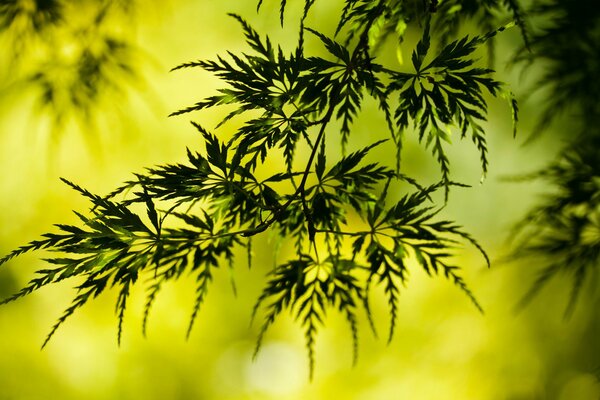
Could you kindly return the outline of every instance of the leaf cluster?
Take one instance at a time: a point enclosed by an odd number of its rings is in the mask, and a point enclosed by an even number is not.
[[[48,27],[60,23],[63,18],[63,6],[61,0],[36,0],[29,7],[18,0],[9,0],[0,2],[0,30],[5,30],[12,29],[19,30],[24,26],[32,31],[36,33],[40,33]]]
[[[362,308],[374,328],[368,297],[373,290],[383,290],[389,307],[389,340],[397,326],[400,289],[407,282],[409,266],[416,265],[431,276],[443,275],[459,288],[480,311],[481,307],[451,258],[457,248],[466,243],[474,245],[490,264],[480,244],[455,223],[439,218],[441,208],[431,200],[436,192],[459,184],[452,182],[445,147],[453,128],[457,128],[462,138],[469,136],[478,148],[484,173],[487,169],[487,147],[482,124],[487,117],[486,91],[495,96],[506,91],[492,76],[493,70],[475,66],[475,51],[504,27],[483,35],[459,39],[442,46],[438,54],[432,55],[429,9],[423,34],[411,56],[414,72],[402,72],[378,62],[372,50],[372,29],[386,10],[404,11],[402,2],[380,2],[372,8],[364,2],[347,2],[339,24],[340,30],[367,10],[372,14],[365,26],[351,30],[344,42],[303,25],[313,1],[306,1],[296,48],[289,54],[258,33],[241,16],[231,15],[240,25],[251,52],[228,53],[213,60],[184,63],[173,69],[200,68],[219,77],[226,85],[213,95],[172,114],[177,115],[224,106],[232,108],[216,128],[237,117],[243,123],[227,141],[193,121],[205,148],[198,151],[187,150],[187,161],[148,168],[103,198],[65,180],[93,204],[88,215],[78,214],[81,226],[58,224],[58,233],[49,233],[0,259],[0,265],[27,251],[46,250],[56,255],[45,259],[53,268],[41,269],[24,289],[3,302],[13,301],[45,286],[67,279],[83,280],[75,286],[77,296],[52,329],[44,345],[68,316],[109,287],[119,291],[116,307],[119,341],[130,288],[144,279],[147,292],[143,331],[151,308],[163,284],[188,272],[196,279],[197,289],[188,334],[206,296],[215,270],[225,264],[231,267],[238,252],[245,249],[251,262],[251,239],[268,230],[294,246],[295,254],[268,272],[268,280],[254,307],[254,314],[265,313],[257,344],[257,352],[268,329],[282,312],[292,313],[304,329],[312,377],[316,335],[330,310],[338,309],[347,319],[354,342],[355,360],[358,347],[358,308]],[[440,164],[441,182],[424,187],[400,172],[400,154],[405,132],[412,126]],[[390,137],[347,154],[354,122],[362,109],[365,96],[370,96],[378,106]],[[371,150],[386,143],[396,154],[396,163],[370,162]],[[326,52],[309,55],[308,36],[319,42]],[[327,147],[332,134],[345,148],[342,156]],[[283,154],[286,166],[273,172],[271,160],[274,154]],[[407,181],[413,190],[396,201],[393,194]],[[280,3],[282,17],[286,2]]]
[[[479,124],[486,120],[487,106],[484,96],[483,88],[496,97],[502,90],[502,85],[489,76],[494,70],[475,67],[472,55],[480,45],[495,35],[496,30],[483,36],[467,37],[454,41],[443,47],[433,60],[425,62],[430,48],[429,23],[424,28],[424,34],[412,54],[412,64],[417,73],[411,74],[397,72],[392,74],[393,79],[387,90],[388,93],[398,92],[399,104],[394,114],[396,124],[402,130],[407,129],[411,120],[417,129],[420,141],[425,140],[426,146],[430,147],[440,166],[443,182],[449,182],[450,165],[444,149],[444,142],[450,143],[449,127],[454,125],[458,127],[462,138],[470,136],[479,151],[482,169],[485,177],[488,168],[487,147],[484,128]],[[511,101],[514,122],[518,121],[516,103]],[[505,27],[497,30],[502,31]]]
[[[515,57],[515,61],[529,67],[534,62],[544,65],[544,71],[534,81],[534,92],[543,91],[547,100],[537,126],[532,134],[534,136],[544,131],[557,116],[569,113],[577,116],[582,125],[583,136],[590,136],[586,131],[597,126],[600,111],[596,95],[599,89],[600,73],[597,67],[600,51],[600,28],[600,14],[596,2],[589,0],[577,2],[567,2],[555,0],[535,1],[529,13],[539,28],[533,32],[530,42],[530,52],[523,48]]]
[[[141,53],[125,29],[115,30],[114,26],[123,22],[131,10],[131,3],[112,0],[93,0],[76,5],[57,0],[5,1],[0,3],[0,37],[5,38],[7,45],[6,57],[2,61],[2,67],[15,72],[2,78],[0,95],[12,96],[11,91],[21,91],[25,88],[33,88],[35,93],[34,111],[48,114],[52,123],[51,134],[57,136],[69,121],[75,121],[88,130],[95,129],[99,120],[100,110],[107,105],[109,97],[112,101],[126,93],[125,89],[141,82],[137,67]]]
[[[220,93],[172,114],[177,115],[225,104],[238,104],[238,108],[228,114],[222,122],[250,110],[261,110],[262,116],[248,121],[232,140],[241,139],[236,151],[254,154],[248,165],[255,167],[259,158],[263,163],[268,150],[276,146],[284,148],[288,168],[292,165],[294,148],[301,137],[314,149],[323,137],[318,135],[314,146],[306,130],[313,126],[328,123],[332,117],[341,121],[341,141],[343,148],[348,143],[352,124],[361,108],[365,92],[376,101],[397,147],[397,169],[399,172],[403,133],[413,124],[417,130],[419,139],[429,147],[439,163],[443,181],[449,184],[450,164],[443,144],[450,142],[451,128],[458,127],[462,138],[470,136],[479,151],[484,176],[488,166],[485,132],[481,124],[487,117],[487,108],[484,90],[495,96],[501,95],[509,98],[515,124],[518,118],[516,103],[511,93],[492,77],[493,69],[475,67],[474,51],[506,26],[482,36],[466,37],[444,46],[436,57],[424,64],[430,49],[430,30],[428,21],[421,40],[412,55],[414,73],[399,72],[375,62],[369,51],[368,38],[369,26],[364,28],[363,39],[353,49],[310,28],[304,29],[319,38],[331,57],[305,56],[302,35],[295,53],[286,58],[281,49],[275,50],[268,39],[262,42],[257,33],[238,16],[233,16],[242,23],[248,43],[259,55],[243,54],[243,58],[228,52],[233,62],[220,57],[215,61],[200,61],[182,64],[174,69],[199,67],[214,73],[228,83],[232,88],[219,89]],[[390,99],[397,96],[398,100],[394,110]]]
[[[548,91],[548,100],[540,112],[539,121],[532,134],[532,138],[546,129],[562,114],[572,117],[568,120],[569,138],[565,147],[552,162],[542,170],[523,176],[522,181],[538,180],[547,183],[550,189],[515,228],[521,240],[513,249],[511,258],[536,259],[539,271],[531,288],[519,304],[519,308],[529,303],[548,281],[561,274],[569,275],[573,281],[570,298],[565,311],[566,316],[572,314],[585,282],[593,282],[593,276],[599,264],[598,215],[600,193],[598,164],[599,160],[597,144],[600,137],[597,92],[599,52],[598,47],[600,15],[596,6],[588,1],[574,3],[550,0],[536,2],[528,12],[541,28],[533,31],[530,43],[532,53],[521,51],[516,57],[517,61],[524,62],[526,67],[535,62],[543,63],[545,71],[535,83],[536,90]]]
[[[558,160],[547,168],[523,178],[528,180],[535,179],[547,182],[553,190],[534,206],[515,228],[519,241],[512,253],[513,258],[522,258],[535,259],[539,270],[531,288],[524,296],[517,307],[522,307],[529,303],[550,280],[560,274],[566,274],[572,281],[570,299],[565,310],[565,316],[569,316],[573,311],[586,280],[592,279],[600,262],[600,185],[599,154],[595,148],[587,146],[567,149]]]
[[[530,36],[524,9],[517,0],[447,0],[443,1],[433,0],[381,0],[377,1],[357,0],[346,0],[342,16],[337,29],[338,33],[343,28],[348,29],[347,37],[349,41],[358,34],[364,26],[369,26],[368,38],[370,48],[377,48],[389,37],[394,37],[400,48],[410,23],[414,21],[425,21],[432,19],[433,30],[439,38],[442,45],[446,44],[459,34],[460,27],[473,22],[482,34],[493,31],[497,26],[500,17],[509,12],[512,20],[519,26],[524,43],[528,46]],[[494,65],[495,49],[492,39],[488,43],[490,65]]]

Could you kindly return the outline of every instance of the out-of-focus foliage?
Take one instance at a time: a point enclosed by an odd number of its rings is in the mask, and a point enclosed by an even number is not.
[[[0,29],[8,31],[15,41],[19,40],[17,49],[22,51],[22,47],[27,45],[26,40],[32,37],[41,35],[45,30],[62,22],[63,6],[60,0],[27,1],[19,0],[3,0],[0,4]]]
[[[112,103],[123,98],[127,88],[140,83],[141,79],[134,67],[141,55],[134,42],[132,32],[133,25],[132,7],[136,3],[110,0],[95,1],[87,0],[76,2],[57,0],[3,0],[0,4],[0,39],[4,41],[1,67],[12,72],[0,77],[0,95],[8,96],[32,88],[35,92],[37,111],[47,114],[52,122],[54,140],[61,134],[66,124],[74,119],[87,131],[93,131],[103,114],[114,114],[120,112],[119,107]]]
[[[572,277],[573,283],[571,295],[565,314],[571,314],[585,282],[595,288],[598,284],[600,241],[599,215],[600,207],[600,107],[598,96],[600,89],[600,9],[595,1],[568,1],[549,0],[535,2],[529,13],[537,26],[531,37],[531,53],[522,49],[515,59],[531,66],[541,64],[545,70],[535,83],[535,89],[545,92],[547,99],[540,114],[538,126],[531,135],[537,136],[543,130],[548,130],[551,122],[556,122],[558,131],[569,129],[566,147],[556,159],[541,171],[528,175],[528,179],[540,179],[550,183],[552,192],[545,194],[539,204],[532,209],[519,226],[522,230],[521,240],[515,240],[515,257],[528,257],[543,266],[533,286],[520,304],[525,304],[552,278],[563,272]],[[567,129],[557,124],[564,120]]]
[[[555,118],[560,115],[571,115],[575,117],[574,130],[577,135],[580,131],[585,137],[600,136],[597,129],[600,110],[600,106],[597,97],[600,87],[600,10],[596,1],[592,0],[575,1],[567,0],[540,0],[535,2],[529,13],[534,28],[530,42],[530,51],[523,49],[517,54],[516,61],[542,66],[543,71],[534,84],[534,89],[544,91],[547,100],[540,118],[540,124],[537,130],[541,131]]]
[[[573,282],[570,300],[566,310],[567,315],[571,313],[586,280],[591,280],[591,285],[596,286],[597,270],[600,260],[600,153],[597,148],[590,145],[566,149],[557,162],[553,163],[543,170],[526,178],[531,179],[542,179],[548,182],[555,192],[546,193],[541,203],[535,206],[519,225],[520,235],[513,239],[516,247],[515,255],[519,257],[529,257],[532,263],[543,266],[533,287],[523,299],[521,305],[527,304],[549,279],[564,272]]]

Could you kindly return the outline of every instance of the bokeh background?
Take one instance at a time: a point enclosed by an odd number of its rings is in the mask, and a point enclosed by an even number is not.
[[[482,183],[477,153],[470,143],[456,141],[450,152],[455,179],[473,186],[454,190],[442,216],[456,220],[484,246],[494,262],[489,270],[475,250],[466,248],[456,255],[464,276],[486,311],[482,316],[453,284],[442,277],[431,279],[415,267],[400,297],[397,333],[392,343],[374,337],[362,315],[358,365],[352,366],[352,339],[342,316],[330,313],[318,337],[315,377],[310,381],[302,331],[292,318],[280,317],[268,334],[257,360],[251,360],[259,323],[250,324],[251,311],[269,269],[274,263],[274,241],[266,235],[255,242],[253,268],[248,271],[242,254],[234,272],[238,295],[233,293],[227,268],[218,273],[188,341],[184,337],[194,298],[193,282],[184,278],[168,285],[158,299],[150,317],[147,337],[142,337],[143,286],[133,291],[120,348],[116,342],[115,293],[107,292],[67,321],[44,350],[39,350],[43,340],[74,294],[69,282],[53,286],[0,308],[0,399],[415,399],[541,399],[580,400],[600,399],[600,323],[597,318],[598,296],[586,290],[569,319],[562,318],[571,283],[555,278],[528,307],[517,313],[514,306],[531,285],[538,267],[535,260],[507,262],[511,228],[548,189],[540,182],[515,183],[504,178],[540,168],[555,157],[564,142],[565,122],[525,146],[524,142],[546,100],[541,94],[523,100],[519,135],[513,139],[509,106],[503,101],[490,99],[491,118],[486,125],[490,152],[490,172]],[[48,12],[41,21],[20,14],[0,35],[0,248],[2,255],[50,230],[53,223],[76,223],[72,210],[87,210],[86,201],[58,180],[62,176],[97,193],[107,193],[145,167],[184,160],[186,147],[201,150],[201,140],[189,123],[190,117],[211,128],[224,116],[219,110],[167,119],[169,113],[198,101],[218,88],[218,81],[202,70],[167,71],[174,66],[190,60],[213,58],[227,50],[246,51],[239,25],[225,13],[242,14],[260,32],[267,32],[290,51],[294,43],[293,28],[281,28],[277,17],[278,1],[266,0],[258,14],[255,2],[174,0],[145,2],[111,1],[102,11],[96,1],[67,2],[62,21]],[[526,97],[538,71],[507,64],[522,41],[516,28],[497,38],[496,63],[499,78],[510,83],[518,98]],[[42,253],[23,255],[0,269],[0,294],[4,297],[20,289],[43,264]],[[408,136],[403,159],[405,173],[427,183],[438,178],[437,164],[414,138]],[[317,1],[307,24],[331,34],[341,8],[341,1]],[[385,127],[369,106],[356,122],[356,143],[364,145]],[[379,332],[387,331],[386,300],[375,292],[372,304]],[[286,17],[293,21],[303,4],[290,2]],[[416,34],[409,32],[403,55],[408,59]],[[0,2],[21,4],[26,11],[35,1]],[[88,69],[64,68],[70,65],[80,66],[84,59]]]

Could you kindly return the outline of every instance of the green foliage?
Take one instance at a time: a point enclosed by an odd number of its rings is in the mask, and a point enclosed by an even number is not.
[[[434,30],[438,35],[442,44],[446,44],[459,33],[459,28],[472,20],[483,33],[493,31],[498,25],[499,16],[509,11],[513,19],[519,26],[525,43],[529,44],[529,35],[525,18],[525,14],[519,2],[514,0],[412,0],[408,1],[390,0],[371,1],[365,0],[346,0],[344,10],[338,26],[338,32],[346,25],[349,29],[348,40],[358,34],[365,26],[369,26],[369,45],[376,48],[384,39],[390,36],[395,36],[399,43],[402,44],[408,24],[412,21],[427,19],[429,15],[435,15]],[[488,41],[490,65],[494,65],[494,48],[493,41]]]
[[[585,282],[594,286],[594,277],[599,264],[600,236],[598,229],[598,211],[600,195],[599,176],[599,154],[597,144],[600,139],[600,111],[597,97],[600,74],[598,67],[600,60],[600,12],[595,1],[572,2],[568,1],[549,0],[535,2],[529,13],[541,28],[532,32],[530,43],[532,52],[520,51],[515,60],[529,65],[536,61],[545,66],[544,72],[535,84],[535,89],[545,91],[548,99],[540,113],[539,121],[531,136],[533,138],[550,127],[551,121],[559,122],[559,116],[569,116],[567,143],[564,150],[547,166],[538,172],[523,176],[524,180],[538,179],[550,184],[550,189],[523,219],[516,229],[521,232],[521,240],[517,241],[511,257],[534,259],[539,267],[538,276],[529,292],[524,296],[519,306],[527,304],[551,278],[563,273],[572,277],[573,281],[570,299],[565,311],[566,316],[572,314]]]
[[[501,89],[500,83],[489,77],[493,70],[473,67],[474,60],[469,58],[480,45],[495,35],[495,31],[483,36],[477,36],[471,39],[467,37],[454,41],[442,48],[438,55],[428,63],[424,64],[430,47],[429,22],[426,23],[423,37],[412,54],[412,63],[416,71],[416,74],[393,73],[393,83],[388,87],[388,92],[399,91],[399,105],[394,114],[397,126],[402,130],[406,129],[411,119],[417,127],[420,142],[425,138],[426,145],[430,146],[440,165],[443,182],[449,182],[450,165],[444,150],[444,142],[450,142],[448,127],[454,125],[459,127],[462,139],[469,134],[479,151],[484,176],[488,168],[487,147],[484,129],[478,124],[486,119],[487,107],[482,91],[482,87],[495,96]],[[513,111],[516,116],[516,109],[513,104]]]
[[[151,167],[103,198],[64,180],[93,204],[88,216],[78,213],[82,226],[56,224],[58,231],[17,249],[0,260],[0,265],[25,252],[44,249],[59,254],[45,259],[53,268],[38,270],[38,277],[3,303],[13,301],[43,287],[72,277],[84,280],[75,286],[78,294],[48,335],[45,345],[60,325],[75,311],[109,287],[118,290],[116,309],[119,341],[130,288],[141,280],[148,283],[143,325],[144,333],[149,313],[163,283],[189,273],[196,278],[197,288],[187,335],[208,292],[215,268],[234,264],[234,255],[245,248],[250,254],[251,238],[269,230],[293,244],[296,253],[268,272],[268,280],[254,308],[254,314],[266,312],[256,347],[257,352],[269,327],[283,311],[293,314],[304,329],[312,377],[316,335],[329,310],[336,309],[346,317],[353,337],[355,360],[358,352],[358,309],[362,307],[374,327],[368,295],[378,288],[386,295],[390,316],[389,341],[398,322],[399,294],[408,277],[409,265],[417,265],[430,275],[443,275],[464,292],[477,309],[482,309],[451,257],[461,244],[473,244],[490,264],[481,246],[455,223],[438,218],[441,208],[432,201],[440,189],[447,195],[452,186],[462,185],[451,180],[450,160],[445,148],[454,129],[463,138],[470,137],[479,151],[483,173],[487,171],[487,146],[482,123],[487,119],[487,92],[494,96],[507,94],[501,83],[492,78],[493,70],[475,66],[476,51],[505,26],[485,34],[453,40],[432,55],[430,20],[436,21],[435,7],[418,8],[424,20],[423,34],[412,54],[413,72],[403,72],[378,62],[373,49],[387,35],[374,35],[373,28],[400,14],[407,24],[414,14],[404,14],[404,2],[347,2],[338,25],[338,34],[344,31],[347,39],[339,41],[303,24],[314,1],[306,1],[296,48],[289,54],[258,33],[241,16],[231,15],[241,26],[251,53],[231,53],[212,61],[187,62],[173,69],[198,67],[214,74],[228,85],[192,106],[172,113],[178,115],[226,105],[232,108],[217,128],[234,118],[244,118],[241,127],[226,141],[193,121],[204,142],[204,151],[187,151],[187,162]],[[441,182],[424,187],[401,173],[400,157],[404,136],[412,127],[440,164]],[[352,125],[362,109],[365,94],[374,98],[392,139],[378,141],[341,157],[326,146],[332,136],[346,148],[357,133]],[[395,163],[367,162],[371,149],[385,144],[397,154]],[[264,166],[277,154],[284,155],[285,167],[264,177]],[[389,205],[388,193],[397,191],[408,181],[414,190]],[[319,41],[327,56],[309,55],[308,35]],[[282,0],[280,10],[282,21],[286,3]],[[301,158],[299,148],[307,149],[308,155]],[[511,100],[515,122],[517,104]],[[363,229],[351,222],[360,219]]]
[[[7,53],[0,66],[12,72],[0,80],[0,95],[12,96],[28,88],[35,89],[35,110],[50,117],[53,139],[57,138],[68,123],[75,120],[87,131],[94,130],[101,119],[102,111],[108,102],[125,93],[127,88],[140,83],[141,77],[135,66],[142,53],[128,35],[127,30],[111,28],[116,24],[125,25],[121,21],[128,19],[131,26],[131,3],[117,0],[83,1],[76,3],[54,0],[39,0],[31,1],[7,0],[0,2],[0,38],[6,39]],[[112,108],[112,115],[119,110]]]
[[[536,1],[530,11],[532,18],[537,21],[540,28],[534,32],[530,42],[531,51],[521,50],[517,55],[515,61],[530,65],[534,62],[544,65],[544,71],[534,84],[535,91],[544,91],[547,101],[538,124],[532,135],[540,134],[557,116],[569,113],[576,115],[585,127],[581,131],[596,127],[600,111],[597,99],[600,79],[600,71],[598,64],[600,49],[600,12],[595,1],[589,0],[576,2],[570,1],[546,0],[548,1]],[[585,136],[598,135],[593,131],[590,135],[585,132]]]
[[[37,33],[41,32],[50,25],[54,25],[61,22],[62,18],[63,6],[59,0],[38,0],[33,2],[29,7],[21,1],[17,0],[3,0],[0,4],[0,29],[21,29],[22,25]]]
[[[595,148],[589,146],[585,148],[568,149],[558,161],[541,171],[528,177],[547,181],[556,192],[546,194],[543,201],[535,206],[521,222],[518,227],[521,234],[518,238],[515,256],[533,258],[536,264],[542,264],[538,276],[529,292],[524,296],[519,306],[527,304],[549,280],[561,272],[569,276],[573,281],[570,300],[565,311],[566,316],[571,315],[585,281],[593,276],[600,261],[600,188],[600,156]]]

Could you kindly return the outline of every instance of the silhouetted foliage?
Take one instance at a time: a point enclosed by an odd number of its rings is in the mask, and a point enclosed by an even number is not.
[[[482,124],[486,121],[489,95],[507,98],[516,124],[517,105],[510,91],[493,77],[494,70],[476,65],[477,50],[512,23],[495,27],[478,35],[451,39],[453,29],[440,32],[430,26],[442,26],[449,13],[460,15],[461,9],[445,10],[434,2],[381,0],[377,1],[346,1],[339,20],[336,38],[304,25],[314,2],[307,0],[299,24],[297,47],[289,54],[257,31],[241,16],[231,14],[240,25],[250,50],[183,64],[173,69],[200,68],[217,76],[226,84],[215,93],[171,115],[178,115],[226,105],[232,109],[217,128],[236,117],[243,125],[226,141],[198,123],[192,123],[201,136],[205,149],[198,151],[188,150],[186,162],[151,167],[103,198],[71,182],[64,181],[93,204],[88,214],[77,213],[80,226],[57,224],[57,232],[47,234],[0,259],[0,265],[25,252],[46,249],[54,254],[45,260],[53,267],[39,270],[29,284],[2,303],[13,301],[45,286],[76,276],[84,280],[76,286],[77,296],[49,333],[44,346],[67,317],[109,287],[119,291],[116,307],[119,341],[130,289],[141,280],[149,283],[143,327],[162,284],[190,272],[198,281],[188,334],[209,289],[214,270],[233,263],[237,248],[250,250],[252,238],[268,230],[294,245],[295,254],[272,269],[253,314],[265,313],[257,344],[258,349],[269,327],[282,312],[290,312],[304,329],[312,377],[316,335],[328,312],[337,309],[346,317],[353,337],[356,360],[358,333],[358,309],[362,307],[370,320],[369,294],[373,290],[383,290],[390,308],[389,340],[398,322],[398,296],[408,277],[409,260],[430,275],[443,275],[459,288],[480,311],[481,307],[451,258],[460,244],[471,244],[488,259],[479,243],[455,223],[437,216],[443,205],[434,203],[435,192],[443,191],[446,197],[453,186],[466,186],[451,179],[451,161],[446,151],[451,135],[472,140],[479,154],[483,176],[488,168],[486,133]],[[405,136],[413,131],[440,166],[440,182],[425,187],[403,174],[400,159]],[[390,137],[346,154],[357,132],[353,125],[368,95],[379,107],[382,124],[387,125]],[[378,44],[391,35],[400,43],[407,26],[421,30],[421,37],[412,53],[409,71],[398,71],[396,65],[384,65],[377,57]],[[391,162],[368,162],[369,153],[375,146],[390,146],[397,158]],[[286,163],[277,171],[263,172],[265,165],[281,155]],[[305,44],[309,35],[328,52],[324,57]],[[387,196],[408,184],[414,189],[393,202]],[[341,141],[344,153],[327,148],[327,136]],[[522,14],[515,0],[504,2],[520,23]],[[282,25],[287,1],[279,4]],[[499,10],[499,1],[488,6]],[[348,221],[361,219],[360,226]]]

